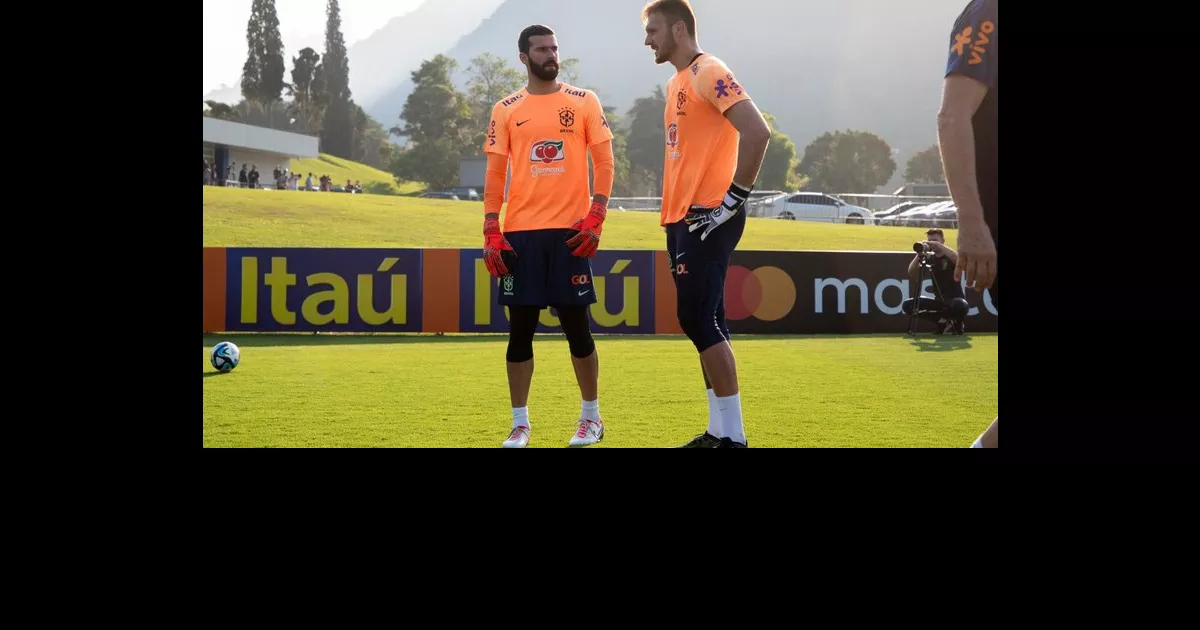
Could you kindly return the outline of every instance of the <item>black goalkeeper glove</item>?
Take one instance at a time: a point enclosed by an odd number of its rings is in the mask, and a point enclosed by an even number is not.
[[[735,216],[743,207],[751,191],[731,182],[730,186],[721,205],[714,208],[708,208],[701,206],[691,206],[685,218],[690,233],[702,228],[705,229],[701,235],[702,242],[715,229]]]

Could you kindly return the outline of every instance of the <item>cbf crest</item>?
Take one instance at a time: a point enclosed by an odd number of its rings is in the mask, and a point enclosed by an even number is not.
[[[561,125],[568,128],[574,125],[575,119],[575,115],[573,109],[565,107],[559,110],[559,120]]]

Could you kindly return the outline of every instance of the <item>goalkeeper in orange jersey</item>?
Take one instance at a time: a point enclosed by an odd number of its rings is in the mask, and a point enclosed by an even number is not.
[[[556,35],[547,26],[535,25],[522,30],[518,40],[519,60],[527,67],[528,85],[494,104],[484,145],[488,158],[484,203],[485,264],[492,275],[500,279],[499,303],[509,307],[510,319],[507,367],[512,413],[512,429],[501,446],[521,449],[529,444],[531,427],[528,399],[534,367],[532,342],[541,309],[555,307],[568,343],[582,400],[580,417],[568,446],[589,446],[604,438],[604,425],[598,409],[598,360],[586,309],[597,301],[589,259],[597,252],[614,176],[612,136],[596,94],[558,81],[559,57]],[[502,231],[499,216],[504,199],[506,172],[511,164],[512,178]],[[589,196],[587,152],[591,152],[596,190]]]
[[[696,19],[687,0],[653,0],[644,7],[645,44],[653,50],[656,64],[670,62],[678,71],[667,83],[663,193],[660,223],[667,229],[667,250],[677,291],[677,314],[680,326],[699,352],[709,405],[709,429],[683,446],[690,448],[742,448],[747,447],[736,366],[725,316],[723,291],[729,262],[745,228],[746,214],[743,207],[757,178],[770,137],[769,127],[746,91],[723,61],[700,50],[696,37]]]

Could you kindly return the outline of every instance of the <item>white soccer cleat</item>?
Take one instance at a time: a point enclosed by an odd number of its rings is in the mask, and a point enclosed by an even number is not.
[[[518,426],[513,429],[506,440],[502,443],[502,447],[507,448],[523,448],[528,445],[530,437],[530,429],[526,426]]]
[[[569,447],[579,447],[593,445],[602,440],[604,435],[604,426],[602,422],[580,419],[578,427],[576,432],[569,442]]]

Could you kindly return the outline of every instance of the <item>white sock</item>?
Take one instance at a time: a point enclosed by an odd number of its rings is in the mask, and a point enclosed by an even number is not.
[[[724,435],[721,437],[727,437],[736,442],[746,444],[746,439],[742,416],[740,393],[725,397],[716,397],[716,401],[719,408]]]
[[[723,429],[722,416],[718,404],[718,399],[713,389],[708,389],[707,393],[709,409],[709,416],[707,432],[715,437],[724,437],[725,434]]]
[[[581,406],[581,418],[597,422],[601,422],[598,406],[598,398],[597,400],[589,401],[583,400]]]
[[[514,429],[520,426],[530,427],[528,407],[527,407],[512,408],[513,422],[513,427]]]

